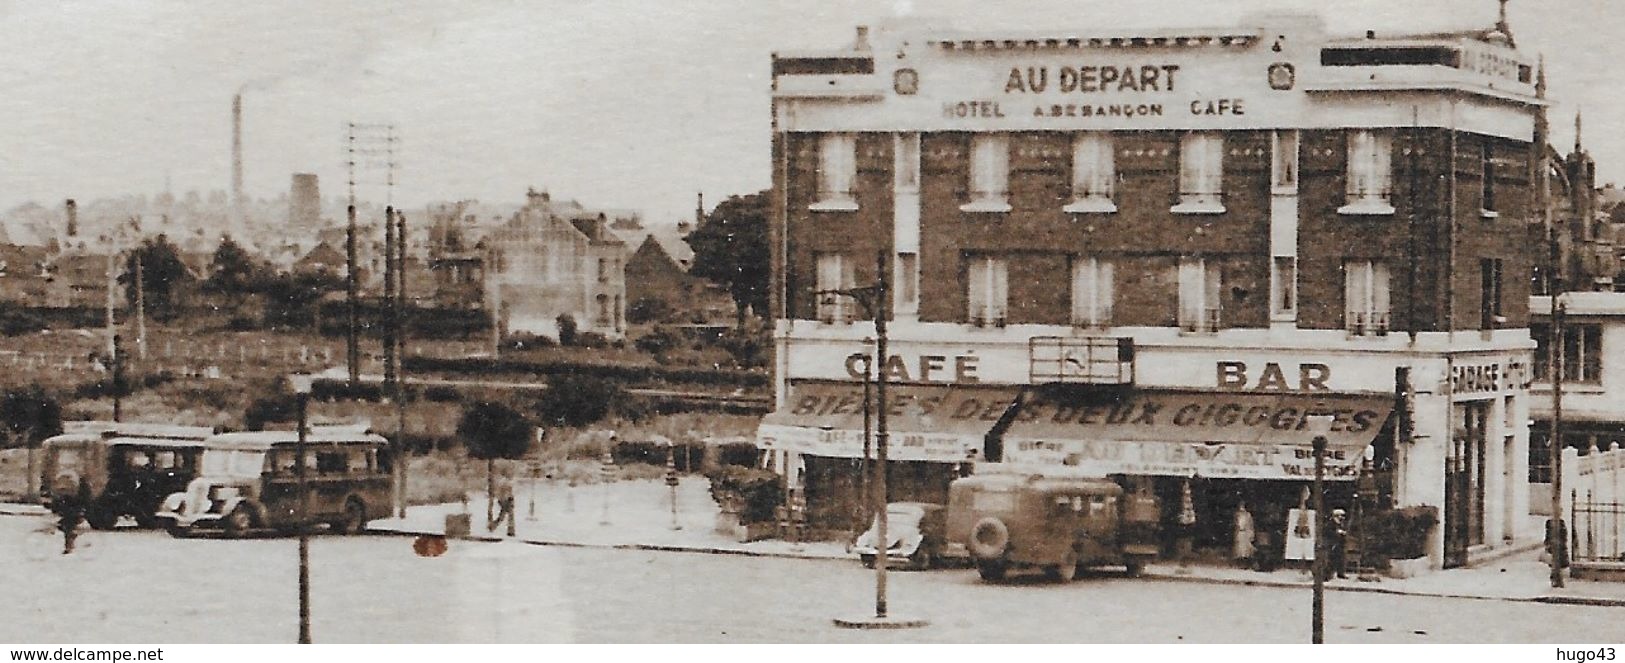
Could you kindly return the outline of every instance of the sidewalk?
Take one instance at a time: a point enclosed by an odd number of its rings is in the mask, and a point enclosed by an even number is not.
[[[660,481],[631,481],[570,487],[561,482],[538,482],[535,492],[535,519],[531,519],[532,489],[523,482],[516,484],[516,538],[537,545],[634,549],[856,561],[841,542],[795,542],[768,540],[743,543],[713,530],[719,509],[708,494],[708,482],[702,477],[685,476],[677,489],[679,530],[672,527],[671,490]],[[1469,568],[1438,571],[1407,579],[1383,578],[1379,580],[1331,579],[1326,585],[1329,590],[1480,599],[1625,606],[1625,584],[1567,579],[1565,589],[1550,588],[1548,566],[1540,560],[1538,551],[1530,551]],[[1142,575],[1155,580],[1283,587],[1312,587],[1308,572],[1297,570],[1267,572],[1208,565],[1181,570],[1172,562],[1150,564]],[[372,531],[417,534],[443,534],[445,515],[464,511],[460,503],[412,507],[405,519],[391,518],[372,522]],[[468,504],[475,539],[494,540],[506,539],[504,526],[491,533],[486,530],[484,495],[475,495]]]
[[[563,482],[538,481],[534,493],[534,520],[531,516],[532,489],[525,481],[515,483],[516,538],[525,542],[546,545],[680,551],[819,559],[849,559],[844,542],[817,542],[795,543],[773,539],[740,544],[733,536],[714,532],[719,509],[708,493],[709,482],[702,477],[683,476],[677,489],[676,530],[671,505],[672,489],[659,480],[627,481],[571,487]],[[368,525],[371,531],[419,534],[444,532],[445,515],[464,512],[461,503],[409,507],[406,518],[377,519]],[[486,504],[484,494],[474,494],[467,506],[475,539],[504,539],[505,524],[490,532],[485,529]]]

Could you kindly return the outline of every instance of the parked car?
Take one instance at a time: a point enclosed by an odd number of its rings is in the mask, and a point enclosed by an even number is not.
[[[1082,567],[1124,565],[1130,574],[1137,574],[1158,552],[1157,535],[1160,510],[1156,496],[1149,494],[1127,494],[1118,483],[1104,479],[1045,478],[1008,475],[982,475],[959,479],[951,484],[948,520],[949,550],[968,552],[984,580],[1000,580],[1013,569],[1038,569],[1054,580],[1070,581]]]
[[[101,423],[49,438],[42,443],[41,485],[46,487],[42,498],[48,508],[54,500],[76,494],[81,479],[88,485],[92,498],[85,511],[85,521],[96,529],[111,530],[123,516],[132,516],[140,527],[150,527],[156,524],[155,513],[166,496],[185,487],[196,475],[204,440],[215,432],[212,428],[155,424]]]
[[[946,511],[941,504],[917,502],[896,502],[888,505],[887,553],[888,565],[921,570],[932,568],[949,556],[946,550]],[[877,558],[878,514],[869,529],[859,536],[852,548],[866,567],[874,567]]]
[[[192,529],[217,528],[234,537],[258,528],[295,529],[300,525],[300,499],[307,500],[306,523],[328,523],[337,531],[359,534],[369,520],[387,512],[391,484],[387,440],[375,434],[360,431],[322,430],[307,436],[304,461],[306,474],[302,493],[298,473],[297,435],[290,431],[247,432],[216,435],[206,441],[199,475],[184,490],[167,496],[157,516],[171,533],[178,536]]]

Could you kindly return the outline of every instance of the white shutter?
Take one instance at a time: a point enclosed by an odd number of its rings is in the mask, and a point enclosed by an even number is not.
[[[1073,164],[1073,194],[1076,199],[1099,198],[1110,198],[1113,192],[1115,175],[1114,151],[1110,134],[1099,132],[1081,132],[1074,137]]]
[[[971,193],[973,201],[1002,201],[1006,196],[1009,152],[1008,139],[1005,135],[975,135],[972,146]]]
[[[970,260],[968,272],[968,318],[973,324],[985,322],[989,317],[988,312],[988,306],[990,290],[990,260],[983,257],[975,257]]]
[[[822,135],[820,142],[820,161],[818,198],[820,202],[846,202],[852,200],[852,186],[855,179],[856,162],[855,153],[855,138],[852,134],[831,133]]]
[[[1114,287],[1114,263],[1108,261],[1096,260],[1097,271],[1095,282],[1095,324],[1102,325],[1109,325],[1113,317]]]
[[[1196,328],[1200,326],[1205,288],[1203,263],[1200,259],[1181,259],[1178,268],[1178,291],[1179,321],[1182,328]]]
[[[990,270],[992,276],[989,313],[991,318],[998,324],[1002,324],[1007,316],[1008,290],[1008,281],[1007,262],[1003,259],[990,259]]]
[[[1344,265],[1345,287],[1345,328],[1354,331],[1363,331],[1368,321],[1370,308],[1370,263],[1355,261],[1346,261]]]
[[[1371,134],[1371,153],[1370,195],[1384,201],[1388,200],[1391,188],[1392,172],[1392,138],[1390,134],[1384,132]]]
[[[1370,291],[1371,295],[1371,303],[1370,308],[1374,315],[1385,316],[1391,313],[1390,302],[1390,276],[1387,264],[1380,262],[1373,262],[1370,267],[1371,277]]]

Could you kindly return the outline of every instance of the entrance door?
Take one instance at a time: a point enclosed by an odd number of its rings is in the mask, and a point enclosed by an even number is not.
[[[1458,440],[1452,444],[1451,450],[1445,461],[1444,475],[1445,489],[1445,503],[1443,523],[1444,553],[1444,568],[1454,568],[1466,565],[1469,542],[1470,473],[1463,442]]]

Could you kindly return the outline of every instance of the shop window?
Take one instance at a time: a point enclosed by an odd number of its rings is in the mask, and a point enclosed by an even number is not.
[[[815,211],[855,211],[858,207],[853,191],[856,178],[856,139],[853,134],[841,133],[830,133],[820,136],[817,201],[809,208]]]
[[[1001,258],[989,256],[972,256],[968,266],[968,317],[971,324],[978,326],[1002,326],[1006,323],[1008,293],[1008,273],[1006,261]]]
[[[1114,158],[1114,146],[1111,134],[1104,132],[1083,132],[1075,135],[1073,141],[1072,176],[1072,200],[1063,210],[1070,213],[1109,213],[1117,211],[1113,200],[1116,176]]]
[[[1495,180],[1496,172],[1492,146],[1487,142],[1481,146],[1481,204],[1480,215],[1486,218],[1493,218],[1498,216],[1496,204]]]
[[[1602,328],[1596,324],[1564,324],[1562,333],[1564,383],[1601,384]],[[1536,380],[1550,382],[1551,378],[1550,347],[1552,330],[1550,323],[1531,323],[1530,332],[1537,344],[1533,361]]]
[[[1188,132],[1181,137],[1179,171],[1179,203],[1171,210],[1175,213],[1224,213],[1222,194],[1224,143],[1222,135],[1214,132]]]
[[[919,273],[918,255],[914,253],[898,253],[895,271],[896,312],[900,315],[916,315],[918,311],[919,299],[918,285]]]
[[[895,158],[894,183],[897,190],[902,191],[918,191],[920,183],[920,134],[914,132],[898,134],[895,141]]]
[[[1188,332],[1210,333],[1218,330],[1221,323],[1222,272],[1218,264],[1198,258],[1181,258],[1178,267],[1178,320],[1181,330]]]
[[[1388,267],[1384,262],[1367,260],[1351,260],[1344,263],[1345,291],[1345,328],[1350,334],[1358,336],[1371,335],[1384,336],[1390,328],[1391,307],[1390,302],[1390,279]]]
[[[977,134],[972,138],[969,184],[970,202],[960,207],[961,211],[999,213],[1011,211],[1008,201],[1009,137],[1003,134]]]
[[[1297,192],[1299,157],[1299,132],[1295,130],[1279,130],[1272,133],[1272,190],[1277,193],[1293,193]]]
[[[1348,136],[1347,152],[1348,156],[1347,171],[1346,204],[1338,210],[1341,214],[1364,215],[1382,215],[1395,213],[1390,201],[1392,182],[1392,137],[1390,133],[1370,130],[1354,130]]]
[[[1288,256],[1275,256],[1272,262],[1272,284],[1271,313],[1273,319],[1290,321],[1295,319],[1297,298],[1296,281],[1296,257]]]
[[[1112,261],[1080,256],[1073,259],[1072,268],[1072,320],[1074,325],[1089,327],[1104,327],[1111,326],[1114,277],[1114,266]]]
[[[1482,258],[1480,262],[1481,280],[1481,330],[1491,330],[1502,327],[1507,321],[1503,314],[1502,260],[1497,258]]]
[[[849,323],[856,318],[856,302],[852,297],[836,293],[833,291],[848,290],[855,286],[855,264],[843,253],[831,252],[818,254],[816,259],[817,269],[817,316],[820,321],[828,324]]]

